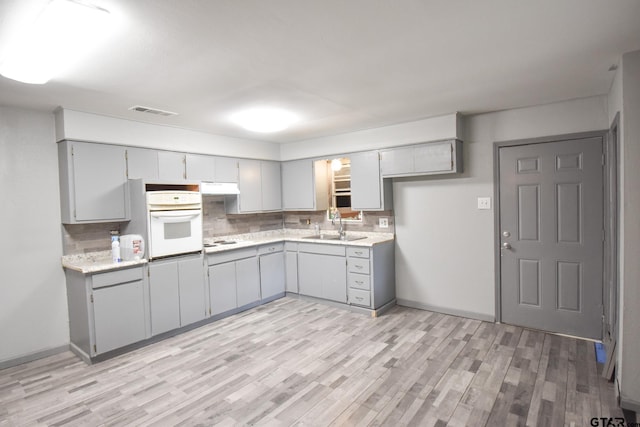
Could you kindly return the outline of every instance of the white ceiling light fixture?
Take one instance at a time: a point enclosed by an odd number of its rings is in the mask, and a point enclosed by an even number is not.
[[[336,158],[331,161],[331,169],[335,172],[340,171],[342,168],[342,162],[340,159]]]
[[[16,36],[9,46],[7,53],[0,61],[0,74],[11,79],[30,84],[43,84],[55,77],[60,70],[75,63],[85,54],[91,50],[102,37],[108,33],[108,28],[110,15],[109,11],[82,0],[51,0],[32,23],[24,27],[24,32]]]
[[[230,121],[240,126],[249,131],[261,133],[271,133],[281,131],[287,128],[292,124],[299,120],[298,116],[288,111],[276,108],[263,107],[261,108],[253,108],[236,113],[230,116]]]

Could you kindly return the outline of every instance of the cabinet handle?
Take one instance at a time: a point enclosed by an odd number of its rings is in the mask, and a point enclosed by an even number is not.
[[[356,268],[362,269],[364,267],[361,265],[355,265]]]
[[[357,280],[356,279],[356,283],[359,284],[363,284],[363,281]]]
[[[358,255],[362,255],[364,253],[361,251],[356,251],[355,253]]]

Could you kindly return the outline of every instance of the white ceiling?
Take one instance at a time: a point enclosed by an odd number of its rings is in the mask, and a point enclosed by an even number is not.
[[[201,130],[212,133],[277,142],[289,142],[421,119],[457,111],[468,114],[546,103],[608,93],[613,76],[608,67],[619,62],[622,53],[640,49],[640,0],[548,0],[526,1],[500,0],[266,0],[95,0],[120,19],[113,35],[84,62],[42,86],[18,83],[0,76],[0,104],[50,110],[58,106],[82,111]],[[296,112],[304,119],[286,131],[267,135],[247,132],[227,122],[228,115],[244,107],[268,104]],[[39,8],[46,0],[0,0],[0,59],[4,53],[12,30],[23,24],[27,8]],[[165,118],[127,110],[135,104],[178,112],[178,116]]]

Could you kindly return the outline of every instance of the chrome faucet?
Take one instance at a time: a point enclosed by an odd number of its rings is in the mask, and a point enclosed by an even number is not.
[[[346,233],[344,229],[341,215],[338,209],[336,209],[333,216],[332,221],[332,225],[335,225],[335,219],[339,219],[339,237],[342,241],[346,237]]]

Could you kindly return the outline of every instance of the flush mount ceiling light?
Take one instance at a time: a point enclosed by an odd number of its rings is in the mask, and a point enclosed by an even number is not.
[[[340,159],[336,158],[331,161],[331,169],[335,172],[340,171],[342,168],[342,163]]]
[[[16,36],[10,44],[6,54],[0,61],[0,74],[11,79],[30,84],[44,84],[58,73],[62,69],[76,62],[86,53],[107,33],[110,13],[106,10],[87,2],[79,0],[51,0],[35,19],[31,25],[24,26],[24,32]]]
[[[277,132],[285,129],[298,120],[298,117],[294,114],[285,110],[273,108],[253,108],[247,110],[241,111],[230,116],[230,121],[252,132],[267,133]]]

